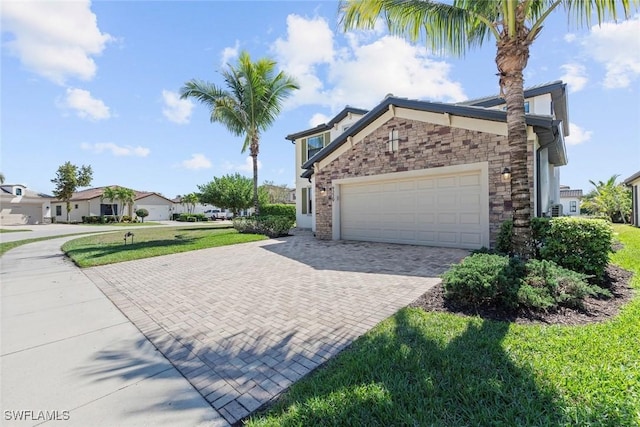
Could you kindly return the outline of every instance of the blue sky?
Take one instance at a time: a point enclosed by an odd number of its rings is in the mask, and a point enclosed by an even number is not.
[[[496,47],[492,41],[460,58],[431,54],[423,45],[388,36],[383,29],[343,34],[338,27],[337,1],[178,2],[114,1],[36,2],[2,1],[1,144],[1,169],[8,183],[22,183],[37,191],[51,193],[56,169],[66,161],[93,166],[93,186],[120,185],[140,190],[160,192],[168,197],[191,192],[214,177],[236,172],[251,176],[249,156],[241,153],[242,139],[230,135],[222,125],[210,123],[207,107],[178,99],[177,93],[185,81],[196,78],[222,84],[219,71],[227,63],[233,63],[240,50],[247,50],[253,58],[268,56],[300,81],[301,89],[288,101],[276,124],[261,136],[259,179],[294,186],[294,147],[284,136],[324,122],[347,105],[372,109],[387,93],[415,99],[450,102],[498,93],[494,56]],[[567,140],[569,163],[561,172],[563,185],[590,190],[589,180],[606,180],[615,173],[625,178],[640,170],[640,17],[583,30],[568,26],[563,10],[551,16],[533,47],[525,75],[526,87],[560,79],[569,84],[569,114],[572,134]]]

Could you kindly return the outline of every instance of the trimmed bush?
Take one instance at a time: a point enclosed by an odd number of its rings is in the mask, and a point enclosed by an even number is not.
[[[544,243],[546,232],[549,229],[551,218],[537,217],[531,218],[532,242],[534,258],[540,258],[539,252]],[[512,255],[513,253],[511,242],[513,231],[513,224],[512,220],[505,220],[502,224],[498,235],[496,239],[495,250],[499,253],[508,255]]]
[[[262,234],[272,238],[274,237],[287,236],[295,221],[288,217],[272,215],[268,216],[262,214],[261,216],[234,218],[233,221],[233,225],[236,230],[241,233]]]
[[[603,220],[563,217],[551,219],[549,228],[544,232],[544,242],[540,250],[540,258],[553,261],[561,266],[579,273],[592,276],[598,281],[602,280],[612,250],[613,232],[609,222]]]
[[[296,220],[296,210],[295,205],[289,204],[266,204],[260,207],[260,212],[261,216],[284,216],[294,221]]]
[[[522,276],[523,264],[516,259],[511,259],[507,256],[479,253],[467,257],[443,274],[443,285],[445,292],[445,298],[450,299],[467,306],[475,306],[502,304],[512,308],[517,306],[518,277]]]
[[[177,221],[186,222],[188,222],[207,221],[206,217],[204,214],[198,213],[191,213],[193,214],[186,213],[182,213],[178,216]]]
[[[140,208],[135,211],[136,216],[140,218],[141,218],[141,222],[144,222],[144,218],[150,215],[148,210],[144,208]]]

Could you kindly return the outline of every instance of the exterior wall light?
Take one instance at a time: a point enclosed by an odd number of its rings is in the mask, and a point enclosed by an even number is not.
[[[511,178],[511,172],[509,168],[507,167],[505,167],[502,172],[501,174],[501,178],[502,182],[510,182]]]

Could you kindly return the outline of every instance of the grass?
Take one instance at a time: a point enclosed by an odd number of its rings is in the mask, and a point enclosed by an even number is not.
[[[0,229],[0,233],[5,233],[20,232],[31,231],[33,230],[27,229]]]
[[[143,229],[135,230],[132,244],[128,238],[128,244],[124,245],[124,234],[120,232],[108,233],[76,239],[65,243],[61,248],[79,267],[89,267],[176,253],[266,239],[265,236],[253,234],[239,234],[235,229],[207,226],[203,225],[194,227],[174,227]]]
[[[422,425],[428,426],[479,425],[506,426],[636,426],[640,424],[640,298],[636,296],[615,318],[603,323],[572,327],[514,324],[406,308],[381,323],[325,366],[291,387],[274,406],[248,420],[248,426],[364,425],[371,426]],[[634,272],[633,287],[640,289],[640,229],[627,226],[615,226],[624,249],[612,255],[612,262]]]
[[[138,223],[130,222],[113,222],[109,223],[79,223],[76,225],[97,226],[117,226],[128,227],[147,226],[151,226],[162,225],[162,223],[156,222],[136,222]]]

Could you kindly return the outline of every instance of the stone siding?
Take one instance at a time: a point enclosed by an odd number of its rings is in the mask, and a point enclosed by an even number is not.
[[[393,118],[316,173],[315,179],[316,185],[316,236],[321,239],[332,239],[332,200],[320,191],[323,187],[331,188],[332,180],[353,177],[358,177],[482,162],[488,162],[490,242],[493,246],[502,221],[511,218],[510,184],[501,181],[501,172],[511,164],[507,137],[499,135],[445,126],[405,119]],[[388,152],[389,132],[393,129],[399,130],[398,152]],[[533,176],[533,162],[530,161],[530,176]]]

